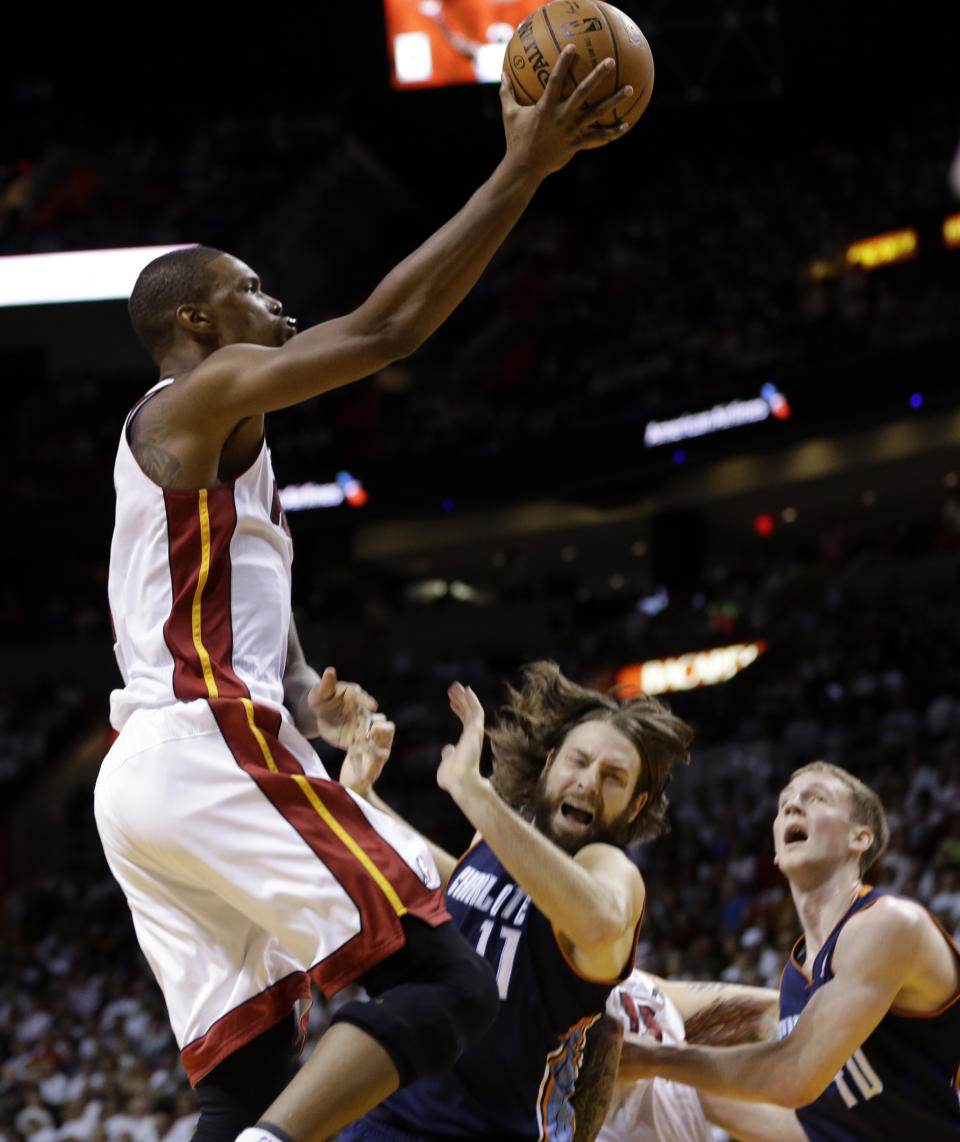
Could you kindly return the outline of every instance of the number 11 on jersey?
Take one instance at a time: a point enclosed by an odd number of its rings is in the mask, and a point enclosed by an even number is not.
[[[521,934],[521,929],[507,926],[502,926],[499,932],[499,937],[503,944],[496,973],[500,1000],[506,1000],[517,948]],[[494,920],[488,919],[482,923],[477,948],[479,954],[484,957],[494,926]]]

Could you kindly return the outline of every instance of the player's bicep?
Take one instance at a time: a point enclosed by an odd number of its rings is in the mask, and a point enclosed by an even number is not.
[[[277,348],[246,344],[231,345],[217,351],[195,370],[190,386],[197,414],[235,423],[244,417],[262,414],[293,405],[372,374],[403,353],[403,347],[390,336],[388,329],[365,323],[358,310],[351,314],[311,327]]]
[[[643,911],[645,900],[645,886],[638,868],[621,850],[606,844],[590,844],[579,850],[572,859],[596,881],[598,895],[607,899],[609,906],[615,913],[619,927],[624,931],[633,929],[639,921]]]
[[[621,851],[605,844],[594,844],[581,849],[573,858],[591,880],[589,908],[579,909],[565,922],[553,919],[558,936],[571,955],[578,970],[591,979],[613,979],[619,977],[633,954],[637,930],[643,911],[645,896],[645,887],[638,869]]]

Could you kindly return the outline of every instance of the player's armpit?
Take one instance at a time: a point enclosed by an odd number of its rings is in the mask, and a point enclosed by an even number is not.
[[[588,1030],[581,1067],[572,1099],[575,1116],[575,1122],[573,1142],[593,1142],[602,1127],[609,1105],[616,1077],[624,1029],[618,1020],[605,1014]]]
[[[794,1111],[768,1104],[743,1102],[721,1096],[700,1092],[699,1096],[704,1115],[711,1124],[724,1130],[737,1142],[807,1142],[807,1136],[796,1117]]]

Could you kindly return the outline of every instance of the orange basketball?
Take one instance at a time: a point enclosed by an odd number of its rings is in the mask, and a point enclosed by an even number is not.
[[[633,94],[629,100],[596,122],[603,127],[624,123],[631,128],[645,111],[653,91],[654,67],[652,53],[645,37],[634,21],[613,5],[597,0],[553,0],[538,9],[518,26],[506,49],[505,62],[518,102],[525,105],[535,103],[543,92],[554,65],[565,46],[571,42],[577,50],[577,58],[561,91],[565,99],[601,60],[612,57],[616,65],[595,91],[592,100],[598,103],[627,84],[633,87]]]

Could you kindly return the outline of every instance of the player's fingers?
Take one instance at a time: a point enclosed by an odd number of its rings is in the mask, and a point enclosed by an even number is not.
[[[596,120],[602,119],[610,112],[630,98],[633,94],[633,86],[627,85],[589,109],[591,114]]]
[[[318,684],[319,690],[314,687],[311,691],[311,696],[315,696],[321,700],[327,700],[335,695],[337,684],[337,675],[334,667],[328,666],[323,672]]]
[[[448,696],[451,708],[459,717],[463,707],[465,693],[464,688],[460,682],[456,681],[448,688]]]
[[[372,712],[376,710],[378,705],[377,701],[358,684],[354,683],[343,683],[341,693],[345,703],[353,706],[358,709]]]
[[[369,737],[375,748],[388,751],[393,741],[395,734],[395,724],[389,721],[385,720],[373,725],[369,732]]]
[[[559,55],[547,81],[541,100],[548,104],[560,102],[562,88],[568,74],[576,58],[576,51],[572,44],[567,44]]]
[[[589,98],[597,87],[607,79],[611,70],[615,65],[613,58],[607,57],[596,65],[591,71],[577,86],[568,101],[569,105],[576,108],[583,108],[584,104],[589,103]]]
[[[499,92],[502,104],[507,105],[516,105],[516,96],[515,91],[511,77],[505,67],[501,74],[501,82]]]
[[[466,712],[471,720],[478,718],[483,719],[484,713],[482,705],[472,688],[468,686],[464,692],[464,707]]]
[[[611,127],[589,127],[580,134],[576,140],[577,146],[582,150],[594,149],[605,146],[623,135],[628,128],[627,123],[621,123]]]

